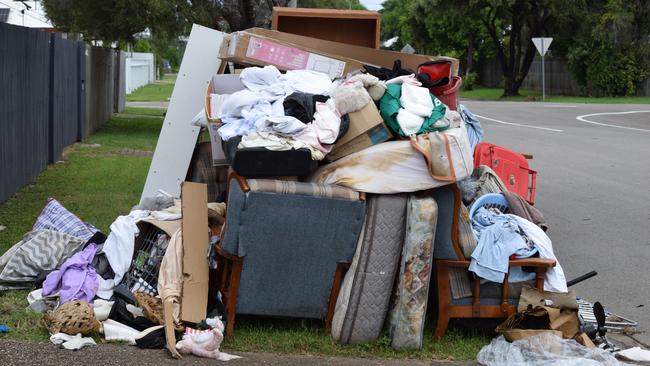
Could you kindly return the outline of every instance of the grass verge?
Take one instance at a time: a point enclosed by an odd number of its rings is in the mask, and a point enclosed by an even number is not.
[[[157,108],[137,107],[126,107],[124,111],[120,114],[134,115],[141,116],[149,116],[164,117],[165,113],[166,113],[167,109],[163,108]]]
[[[479,87],[469,91],[460,91],[460,97],[468,99],[486,101],[542,101],[542,91],[522,89],[520,91],[521,96],[509,97],[503,97],[503,89],[499,88],[487,88]],[[576,103],[599,104],[650,104],[650,96],[611,97],[588,97],[574,96],[552,95],[547,94],[545,102],[554,103]]]
[[[114,117],[96,133],[81,144],[76,144],[65,150],[62,162],[50,166],[32,183],[0,206],[0,225],[6,226],[6,230],[0,231],[0,255],[30,230],[32,224],[48,197],[54,196],[68,209],[107,233],[110,225],[117,216],[128,213],[131,207],[137,203],[141,193],[162,122],[161,118],[131,117]],[[397,352],[391,349],[389,339],[385,334],[374,343],[347,346],[338,344],[323,330],[323,323],[319,321],[277,319],[241,316],[237,318],[236,337],[225,342],[224,350],[229,351],[330,355],[347,357],[382,358],[404,358],[434,360],[470,360],[489,339],[483,335],[450,330],[440,342],[433,342],[433,324],[426,325],[423,349]],[[39,324],[42,315],[26,311],[28,290],[0,292],[0,324],[7,324],[12,328],[9,334],[0,334],[0,339],[12,339],[36,341],[47,341],[49,334]]]
[[[127,101],[167,101],[170,99],[176,79],[176,74],[167,74],[162,79],[139,88],[125,97]]]

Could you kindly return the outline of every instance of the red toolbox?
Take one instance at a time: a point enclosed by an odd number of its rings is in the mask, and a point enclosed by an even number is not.
[[[536,178],[537,172],[529,168],[526,157],[520,153],[492,144],[483,142],[478,144],[475,148],[474,155],[474,162],[475,166],[485,165],[490,167],[501,179],[509,191],[516,193],[532,205],[534,203],[536,188]]]

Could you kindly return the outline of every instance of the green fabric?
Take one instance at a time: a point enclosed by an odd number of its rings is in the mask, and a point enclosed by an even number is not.
[[[384,95],[380,100],[379,104],[381,116],[391,130],[395,133],[405,137],[409,137],[402,130],[397,120],[397,115],[401,107],[400,99],[401,95],[401,84],[386,84],[387,89]],[[448,129],[448,126],[437,128],[432,125],[436,122],[444,117],[446,110],[446,106],[439,100],[433,94],[429,93],[434,106],[431,114],[429,117],[425,118],[421,127],[417,134],[421,134],[431,132]]]

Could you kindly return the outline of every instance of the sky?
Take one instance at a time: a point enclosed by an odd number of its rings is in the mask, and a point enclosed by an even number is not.
[[[384,0],[360,0],[360,3],[365,6],[368,10],[374,10],[376,11],[381,9],[382,8],[381,4],[382,4]]]

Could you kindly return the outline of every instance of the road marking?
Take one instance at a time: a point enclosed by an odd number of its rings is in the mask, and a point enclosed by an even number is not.
[[[556,129],[544,127],[531,125],[519,124],[520,123],[507,122],[495,119],[482,116],[475,113],[474,114],[474,115],[480,118],[502,124],[528,128],[537,129],[555,132],[559,132],[560,133],[565,131],[563,130]]]
[[[575,108],[578,106],[574,105],[556,104],[545,104],[544,107],[551,108]]]
[[[645,113],[650,113],[650,110],[641,110],[637,111],[613,112],[598,113],[588,114],[575,117],[579,121],[596,125],[624,129],[628,130],[639,131],[650,132],[650,129],[646,129],[630,127],[603,123],[591,121],[586,119],[586,117],[598,116],[603,115],[620,115],[624,114]]]

